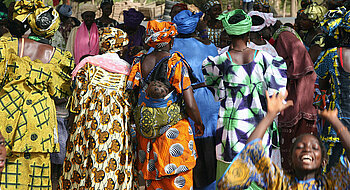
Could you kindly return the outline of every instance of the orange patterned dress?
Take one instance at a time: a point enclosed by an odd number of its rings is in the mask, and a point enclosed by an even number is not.
[[[185,116],[173,125],[166,125],[159,130],[160,136],[153,138],[146,138],[146,133],[148,130],[136,125],[137,131],[137,168],[141,176],[145,179],[147,189],[191,189],[193,185],[193,181],[192,170],[196,163],[196,150],[194,140],[193,133],[188,120]],[[145,90],[150,81],[146,81],[149,77],[144,78],[141,73],[141,57],[136,58],[129,77],[127,85],[127,89],[140,89],[139,93],[139,97],[137,105],[142,107],[142,109],[148,109],[145,107],[151,107],[155,109],[164,106],[173,114],[176,110],[171,110],[170,102],[181,102],[183,91],[189,88],[191,83],[188,73],[188,69],[185,65],[186,62],[181,53],[174,52],[169,58],[166,69],[167,78],[174,90],[171,94],[172,100],[165,99],[154,99],[146,95]],[[141,114],[144,118],[141,117],[142,121],[156,122],[152,119],[160,117],[155,110],[151,115],[147,117]],[[153,70],[149,75],[152,75]],[[135,115],[140,114],[135,112]]]

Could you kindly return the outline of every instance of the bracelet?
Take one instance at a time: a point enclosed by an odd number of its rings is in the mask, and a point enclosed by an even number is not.
[[[348,130],[347,128],[343,126],[338,132],[339,135],[343,130],[345,130],[343,131]]]

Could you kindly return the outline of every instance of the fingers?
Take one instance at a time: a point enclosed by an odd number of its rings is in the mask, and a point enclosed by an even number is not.
[[[294,104],[292,100],[288,100],[285,105],[285,108],[287,108],[294,105]]]

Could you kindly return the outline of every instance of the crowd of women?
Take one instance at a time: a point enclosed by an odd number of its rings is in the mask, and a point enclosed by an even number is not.
[[[97,6],[90,3],[83,3],[79,5],[82,20],[72,17],[72,7],[64,4],[53,8],[38,0],[21,0],[6,5],[7,10],[0,13],[0,116],[3,120],[0,129],[0,157],[1,189],[139,189],[142,185],[149,189],[327,189],[350,189],[349,155],[350,151],[350,57],[350,2],[343,0],[327,0],[325,5],[320,5],[309,0],[303,0],[294,25],[289,23],[283,24],[273,16],[267,0],[244,1],[244,9],[222,11],[220,1],[210,0],[203,7],[203,12],[191,12],[184,3],[175,4],[170,11],[172,22],[157,20],[148,21],[146,29],[141,24],[145,17],[142,13],[132,8],[123,12],[124,23],[119,23],[111,17],[113,1],[103,0],[100,6],[102,16],[96,19]]]

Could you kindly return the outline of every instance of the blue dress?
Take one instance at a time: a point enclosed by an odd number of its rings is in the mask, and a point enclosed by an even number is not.
[[[216,170],[215,138],[215,134],[217,123],[218,114],[220,106],[219,102],[216,102],[212,93],[207,87],[203,87],[194,90],[194,96],[205,128],[204,135],[200,137],[195,137],[195,145],[196,143],[198,157],[196,165],[194,169],[194,185],[195,189],[210,189],[215,188]],[[205,82],[202,70],[202,62],[209,56],[217,56],[218,52],[216,47],[214,44],[206,45],[199,41],[193,38],[175,38],[174,44],[170,53],[177,51],[183,54],[184,57],[191,67],[194,75],[199,81],[193,85]],[[194,132],[194,123],[191,119],[190,122]]]

